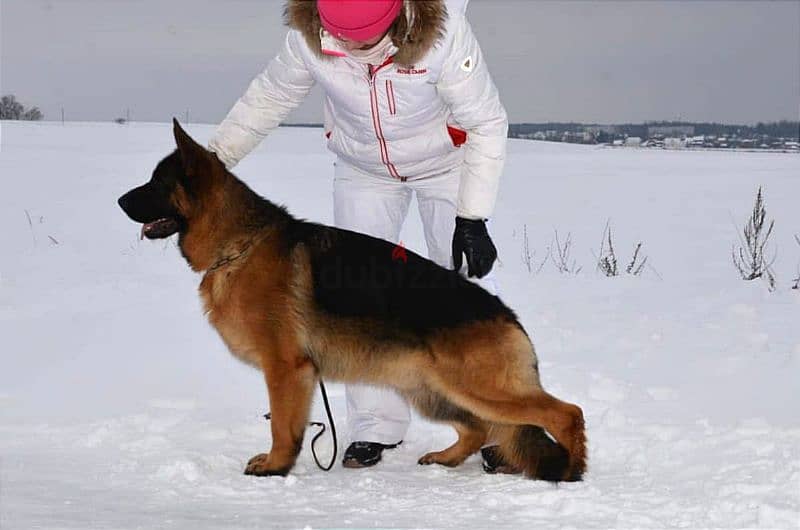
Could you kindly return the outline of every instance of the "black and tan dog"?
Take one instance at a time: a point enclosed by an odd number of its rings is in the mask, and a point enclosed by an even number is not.
[[[587,463],[582,409],[545,393],[540,383],[537,360],[532,343],[510,308],[478,286],[412,252],[400,252],[391,243],[354,232],[298,220],[282,208],[260,197],[226,169],[216,156],[193,141],[175,121],[174,131],[178,149],[159,163],[150,181],[120,197],[119,204],[131,219],[144,224],[142,234],[152,240],[178,233],[180,250],[194,271],[205,273],[199,288],[209,320],[235,356],[264,371],[272,416],[272,449],[249,460],[245,473],[257,475],[284,475],[293,468],[302,441],[317,378],[388,386],[398,390],[423,416],[455,426],[458,442],[446,449],[424,455],[418,462],[457,466],[488,441],[497,443],[505,460],[531,477],[556,481],[581,479]]]

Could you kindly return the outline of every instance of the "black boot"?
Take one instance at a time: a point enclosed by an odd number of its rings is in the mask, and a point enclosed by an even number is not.
[[[481,454],[483,458],[483,468],[486,473],[494,474],[498,473],[505,474],[516,474],[521,473],[521,470],[514,467],[505,461],[499,451],[498,446],[489,446],[481,449]]]
[[[384,449],[391,449],[395,448],[402,443],[402,441],[395,444],[383,444],[375,442],[357,441],[350,444],[344,455],[342,465],[347,468],[361,468],[373,466],[381,460],[382,453]]]

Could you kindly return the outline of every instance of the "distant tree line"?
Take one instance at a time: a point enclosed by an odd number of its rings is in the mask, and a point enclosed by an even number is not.
[[[24,105],[17,101],[15,95],[4,95],[0,100],[0,119],[5,120],[22,120],[37,121],[43,118],[42,112],[36,107],[32,107],[26,109]]]
[[[776,122],[760,122],[755,125],[742,125],[707,122],[665,121],[651,121],[637,124],[631,123],[609,125],[605,124],[592,124],[572,122],[518,123],[510,124],[509,129],[509,137],[518,137],[537,132],[554,131],[560,135],[564,133],[581,133],[589,129],[614,129],[599,133],[612,137],[621,136],[648,138],[648,127],[661,126],[693,126],[696,135],[733,136],[752,138],[752,137],[767,136],[775,138],[800,138],[800,121],[793,121],[783,120]]]
[[[698,123],[686,122],[670,122],[666,121],[656,122],[646,122],[645,126],[678,126],[687,125],[694,126],[696,135],[722,135],[733,136],[733,135],[750,137],[755,136],[764,136],[788,138],[800,138],[800,121],[781,120],[776,122],[759,122],[755,125],[733,125],[711,122],[702,122]]]

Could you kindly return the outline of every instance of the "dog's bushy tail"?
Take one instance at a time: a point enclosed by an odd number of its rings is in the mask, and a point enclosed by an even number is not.
[[[585,455],[570,455],[566,448],[556,442],[540,427],[532,425],[497,425],[492,429],[493,437],[498,443],[501,453],[505,460],[515,468],[521,470],[529,478],[555,482],[566,481],[581,481],[585,468]],[[581,439],[581,448],[586,443]],[[583,437],[582,430],[579,435]]]

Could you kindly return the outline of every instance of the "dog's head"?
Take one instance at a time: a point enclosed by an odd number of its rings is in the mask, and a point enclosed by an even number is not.
[[[142,224],[142,236],[151,239],[162,239],[177,233],[183,233],[188,229],[189,223],[200,202],[214,184],[214,180],[226,174],[224,166],[215,155],[196,143],[182,128],[177,120],[173,120],[175,140],[178,148],[158,164],[148,182],[128,192],[118,199],[118,204],[131,219]]]

